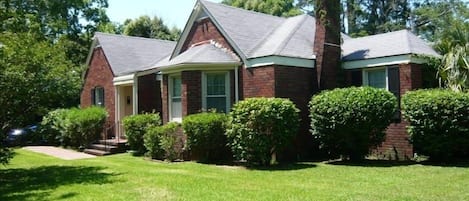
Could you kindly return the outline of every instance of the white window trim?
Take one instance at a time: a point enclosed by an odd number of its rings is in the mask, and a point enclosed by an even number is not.
[[[207,74],[225,74],[225,95],[212,95],[209,97],[226,97],[226,109],[225,113],[227,113],[230,111],[231,101],[231,95],[230,84],[231,86],[230,79],[230,71],[205,71],[207,72],[202,72],[202,108],[206,110],[208,110],[207,105]]]
[[[181,123],[182,121],[182,115],[181,113],[181,117],[176,118],[172,117],[172,106],[173,100],[172,102],[173,96],[173,82],[174,78],[178,78],[181,79],[181,75],[172,75],[168,76],[168,111],[169,115],[168,115],[170,123],[171,122],[177,122]],[[182,96],[178,96],[181,98],[182,100]],[[181,103],[182,105],[182,101],[181,99]],[[182,90],[182,85],[181,88]]]
[[[368,72],[372,71],[385,70],[386,87],[385,89],[389,91],[389,86],[388,67],[378,67],[376,68],[367,68],[362,70],[362,78],[363,86],[369,86],[368,79]]]

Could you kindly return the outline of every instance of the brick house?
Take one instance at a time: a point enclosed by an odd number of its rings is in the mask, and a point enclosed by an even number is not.
[[[167,57],[175,46],[175,42],[117,35],[100,33],[96,33],[94,39],[87,61],[87,69],[84,75],[84,85],[80,96],[81,107],[87,107],[93,105],[105,107],[109,115],[107,122],[112,129],[109,137],[119,137],[123,135],[120,121],[126,116],[144,112],[161,111],[160,81],[158,81],[155,73],[148,72],[142,76],[137,75],[137,71],[147,68],[153,64]]]
[[[218,111],[228,112],[234,103],[249,97],[275,97],[288,98],[294,102],[301,111],[301,126],[293,147],[287,155],[298,159],[310,157],[314,148],[313,139],[309,131],[308,103],[314,94],[325,89],[331,89],[345,85],[367,85],[385,88],[398,95],[422,86],[422,66],[425,62],[414,55],[438,55],[421,40],[407,30],[353,39],[339,32],[340,28],[339,16],[334,16],[332,12],[326,12],[325,20],[317,20],[308,14],[288,18],[278,17],[232,7],[203,0],[198,0],[179,40],[168,53],[168,57],[148,67],[133,71],[136,78],[152,75],[157,71],[161,77],[161,92],[161,98],[150,99],[156,102],[161,102],[161,112],[164,123],[172,121],[181,121],[185,116],[214,108]],[[399,120],[388,128],[386,141],[376,152],[381,155],[391,155],[404,159],[412,156],[412,148],[408,143],[405,122]],[[338,1],[324,0],[322,4],[326,10],[339,5]],[[345,84],[339,84],[340,80],[345,80]]]

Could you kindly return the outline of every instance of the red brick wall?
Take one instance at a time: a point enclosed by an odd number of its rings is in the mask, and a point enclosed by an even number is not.
[[[243,87],[242,92],[242,98],[257,97],[275,97],[275,68],[272,66],[266,66],[264,67],[249,68],[247,69],[243,67],[241,75],[242,77],[242,83],[241,81]]]
[[[393,123],[387,128],[386,133],[386,138],[384,143],[377,150],[380,157],[392,159],[411,159],[413,156],[413,150],[412,146],[409,142],[409,136],[406,130],[406,126],[409,124],[401,118],[401,122],[397,123]],[[400,93],[401,97],[408,91],[418,89],[422,87],[422,75],[421,66],[417,64],[399,64],[400,88]]]
[[[209,18],[207,18],[195,23],[192,27],[191,31],[189,32],[188,39],[184,44],[181,50],[181,52],[183,52],[193,45],[198,43],[205,42],[211,40],[213,40],[220,44],[224,47],[230,49],[232,52],[233,50],[225,38],[211,21]]]
[[[313,151],[314,147],[313,142],[313,138],[309,131],[310,125],[309,110],[308,105],[312,95],[318,91],[317,82],[316,70],[311,68],[304,68],[281,66],[275,66],[275,97],[287,98],[294,102],[300,111],[300,119],[301,119],[299,132],[294,143],[294,150],[288,150],[294,153],[289,153],[291,159],[307,159],[312,157],[314,153]]]
[[[168,102],[169,90],[168,85],[169,79],[168,75],[163,75],[163,80],[161,90],[162,109],[162,120],[164,124],[168,122],[169,122],[169,100]]]
[[[138,78],[138,111],[139,113],[150,112],[158,112],[161,116],[162,109],[161,90],[160,81],[156,81],[156,75],[154,74],[149,74],[151,75],[147,75],[139,77]]]
[[[104,99],[105,107],[109,115],[107,122],[115,122],[115,89],[113,85],[113,80],[114,76],[109,64],[102,49],[103,48],[95,48],[93,52],[89,67],[88,67],[83,87],[80,98],[80,105],[83,109],[92,105],[91,98],[91,90],[96,87],[103,87],[104,89],[105,101]]]
[[[181,73],[182,85],[182,117],[192,114],[196,113],[201,112],[202,104],[202,96],[201,75],[201,71],[184,71]]]

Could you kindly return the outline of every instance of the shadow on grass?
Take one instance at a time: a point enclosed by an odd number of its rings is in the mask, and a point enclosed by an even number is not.
[[[253,170],[272,171],[286,171],[297,170],[313,168],[317,167],[317,165],[310,163],[288,163],[286,164],[280,164],[272,166],[246,166],[247,169]]]
[[[468,168],[469,166],[469,160],[465,159],[466,160],[456,160],[443,162],[439,161],[434,161],[428,160],[430,161],[423,161],[419,163],[426,166],[430,166],[447,167],[455,167]]]
[[[349,166],[368,167],[389,167],[408,166],[418,164],[417,162],[413,161],[400,161],[380,160],[371,160],[353,161],[349,161],[342,160],[338,161],[329,162],[326,164],[336,165]]]
[[[43,166],[29,169],[10,169],[0,170],[0,200],[4,201],[11,200],[49,200],[48,196],[59,186],[77,184],[104,184],[112,182],[112,177],[116,174],[105,173],[101,171],[105,168],[97,167],[77,166]],[[61,196],[61,198],[65,199],[73,197],[77,195],[74,191]]]

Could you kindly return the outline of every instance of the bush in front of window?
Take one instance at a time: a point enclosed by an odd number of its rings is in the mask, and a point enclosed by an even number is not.
[[[179,123],[172,122],[162,126],[151,126],[147,131],[144,137],[144,144],[147,150],[146,155],[154,159],[158,159],[170,161],[174,161],[178,159],[182,159],[183,147],[184,143],[182,134],[181,129]]]
[[[215,161],[223,159],[224,154],[226,154],[227,150],[226,143],[227,143],[225,134],[227,117],[224,113],[206,112],[203,113],[195,114],[187,116],[183,119],[182,125],[184,132],[187,136],[186,149],[191,151],[191,154],[200,161],[205,162]]]
[[[309,104],[311,123],[311,131],[314,137],[319,140],[321,148],[325,150],[329,153],[331,158],[338,157],[348,160],[360,160],[369,154],[370,150],[383,142],[385,135],[384,131],[391,122],[393,116],[397,108],[397,99],[393,94],[383,89],[379,89],[370,87],[351,87],[347,88],[336,89],[329,91],[324,91],[317,95],[313,96]]]
[[[65,123],[66,117],[68,110],[66,109],[58,109],[51,111],[44,116],[41,122],[39,129],[39,133],[42,137],[45,142],[50,145],[65,145],[64,136],[63,138],[63,133],[65,130]]]
[[[231,149],[236,159],[241,160],[246,160],[249,164],[269,165],[277,164],[277,153],[281,152],[287,145],[291,143],[299,128],[299,111],[291,100],[276,98],[249,98],[234,105],[232,110],[229,115],[226,134],[228,139],[228,145]]]
[[[158,113],[147,113],[145,114],[141,114],[128,116],[123,119],[124,132],[126,136],[128,145],[131,150],[133,150],[135,155],[140,155],[145,153],[146,151],[143,138],[149,127],[153,126],[157,126],[161,125],[161,121],[160,117]]]
[[[403,116],[409,123],[408,130],[410,138],[416,152],[420,154],[429,156],[431,160],[450,160],[456,158],[469,156],[469,93],[464,93],[441,89],[429,89],[427,90],[419,90],[406,93],[403,97],[402,102]]]
[[[78,148],[84,148],[100,138],[100,135],[103,131],[105,122],[108,115],[105,109],[100,107],[90,107],[83,109],[73,108],[68,110],[65,115],[65,119],[63,123],[63,136],[65,144],[68,144],[73,147]]]

